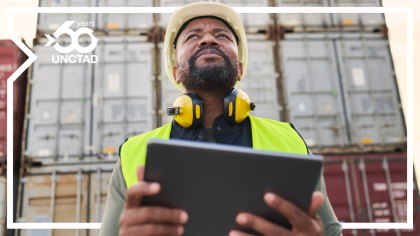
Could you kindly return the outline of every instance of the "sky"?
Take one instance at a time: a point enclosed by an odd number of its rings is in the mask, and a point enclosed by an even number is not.
[[[389,38],[391,50],[393,57],[402,104],[406,118],[407,120],[407,20],[405,14],[397,14],[391,13],[385,15],[387,25],[389,29]],[[414,7],[414,65],[420,65],[420,0],[382,0],[383,7]],[[14,34],[24,39],[29,47],[32,47],[32,40],[35,35],[37,18],[37,14],[15,14],[14,21]],[[0,0],[0,39],[7,39],[6,26],[6,20],[7,12],[6,7],[38,7],[38,0]],[[420,171],[420,109],[413,109],[413,120],[414,138],[413,136],[416,169]],[[420,67],[414,66],[414,82],[412,89],[416,92],[420,87]],[[419,107],[420,97],[420,93],[413,93],[413,107]],[[420,172],[417,176],[420,177]]]

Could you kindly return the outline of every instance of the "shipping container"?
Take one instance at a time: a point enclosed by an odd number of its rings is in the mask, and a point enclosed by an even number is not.
[[[41,45],[34,46],[34,52],[38,57],[33,66],[33,74],[31,84],[30,107],[28,116],[28,129],[25,155],[43,164],[74,163],[96,161],[101,161],[106,156],[110,160],[118,158],[119,148],[125,139],[154,129],[152,57],[153,44],[145,42],[146,36],[110,36],[108,37],[98,37],[98,45],[94,51],[85,55],[72,52],[66,55],[68,59],[72,55],[90,59],[86,61],[61,61],[57,63],[57,57],[62,56],[52,47]],[[82,45],[90,45],[88,39],[81,37],[78,42]],[[60,45],[65,45],[69,43],[69,38],[63,38]]]
[[[168,0],[161,0],[159,7],[181,7],[188,4],[196,2],[217,2],[225,4],[231,7],[269,7],[269,0],[215,0],[217,1],[209,0],[200,1],[196,0],[186,0],[182,1]],[[267,26],[273,24],[270,14],[266,13],[240,13],[238,14],[245,29],[246,33],[255,33],[264,32]],[[166,29],[167,26],[172,14],[167,13],[163,14],[160,14],[159,25]]]
[[[27,60],[28,56],[11,40],[0,40],[0,159],[6,160],[7,154],[7,109],[7,79]],[[13,88],[13,109],[9,108],[9,112],[13,112],[13,141],[14,139],[13,148],[14,172],[18,173],[21,156],[21,145],[25,103],[27,82],[27,69],[14,81]]]
[[[29,113],[26,115],[28,124],[26,140],[25,156],[38,159],[41,162],[66,162],[74,160],[81,160],[86,156],[90,155],[88,147],[90,146],[91,120],[92,64],[75,59],[72,64],[68,60],[69,56],[84,56],[91,58],[92,52],[85,55],[74,52],[66,54],[61,54],[53,47],[47,47],[43,44],[34,46],[33,50],[38,59],[33,63],[32,78],[30,82],[30,94]],[[60,37],[59,42],[61,46],[67,46],[71,43],[69,38]],[[81,37],[79,40],[79,45],[86,46],[90,44],[86,38]],[[65,61],[59,61],[60,58],[67,60]]]
[[[38,13],[38,20],[37,29],[45,33],[52,33],[58,29],[65,21],[71,21],[87,23],[88,22],[95,22],[97,21],[94,13]],[[39,7],[96,7],[96,0],[39,0]],[[76,23],[69,27],[75,31],[78,27],[77,23]],[[94,31],[97,27],[95,26],[91,27]]]
[[[385,24],[384,13],[341,13],[339,14],[331,14],[332,22],[333,26],[339,27],[343,30],[353,30],[357,31],[374,30],[380,30]],[[329,0],[330,4],[329,7],[382,7],[381,0],[362,0],[364,1],[356,0]]]
[[[125,33],[134,34],[146,31],[154,26],[154,14],[150,13],[97,13],[96,18],[97,30],[106,32],[111,34],[115,32],[116,33]],[[154,0],[128,0],[124,1],[118,0],[97,0],[97,7],[154,7]]]
[[[245,76],[238,86],[241,89],[247,93],[256,105],[255,110],[249,113],[254,116],[276,120],[280,120],[280,107],[278,103],[278,98],[276,82],[277,73],[275,73],[274,64],[273,49],[274,43],[271,41],[265,40],[263,35],[253,35],[248,38],[248,64],[247,71]],[[162,88],[162,124],[166,124],[172,121],[173,117],[166,115],[166,108],[171,106],[177,97],[182,94],[169,80],[166,74],[163,64],[163,52],[162,54],[161,59],[162,67],[161,66]],[[159,45],[162,47],[163,43]]]
[[[322,31],[327,30],[326,28],[332,26],[331,17],[329,13],[277,13],[277,23],[289,31],[297,32],[313,30]],[[276,7],[328,7],[328,0],[315,0],[311,1],[299,0],[275,0]]]
[[[6,185],[7,181],[6,180],[6,176],[0,176],[0,234],[1,236],[5,236],[6,234],[6,209],[7,205],[6,198]]]
[[[288,31],[297,32],[309,32],[332,31],[342,30],[347,31],[377,31],[382,30],[385,23],[384,15],[381,13],[371,13],[367,14],[359,13],[290,13],[277,13],[278,23]],[[276,0],[275,2],[277,7],[382,7],[380,0],[313,0],[309,1],[301,0]]]
[[[72,21],[76,22],[69,28],[76,30],[81,27],[87,27],[101,34],[134,34],[145,33],[146,30],[154,26],[154,15],[151,13],[133,13],[129,14],[119,13],[39,13],[37,29],[45,33],[52,33],[58,29],[65,21]],[[153,7],[153,0],[128,0],[126,1],[112,0],[40,0],[39,6],[42,7]]]
[[[19,198],[20,206],[18,222],[36,222],[85,223],[83,222],[92,223],[101,222],[103,217],[108,187],[109,182],[114,163],[109,164],[76,166],[68,168],[64,166],[46,167],[35,168],[31,169],[31,173],[23,175],[21,183],[21,192]],[[97,235],[98,230],[77,230],[73,229],[61,230],[53,229],[51,235],[73,235],[78,231],[77,235]],[[21,236],[42,235],[48,235],[50,230],[44,229],[29,229],[27,230],[20,230]]]
[[[326,162],[323,173],[326,185],[329,200],[337,217],[340,222],[376,222],[380,223],[391,222],[407,222],[407,168],[406,153],[386,153],[384,154],[359,154],[332,156],[325,156]],[[410,230],[397,230],[402,235],[419,235],[420,231],[420,215],[418,207],[420,206],[420,200],[417,189],[417,184],[413,182],[414,229]],[[396,235],[396,230],[381,230],[344,230],[342,235]]]
[[[138,135],[142,133],[150,131],[155,128],[153,104],[153,57],[152,53],[154,45],[145,41],[147,37],[139,36],[118,36],[112,37],[98,37],[99,43],[94,54],[98,56],[99,62],[95,64],[94,72],[93,105],[93,122],[92,141],[95,149],[94,152],[102,156],[107,155],[109,159],[115,154],[118,159],[119,147],[126,138]]]
[[[284,70],[283,74],[288,105],[289,122],[293,123],[304,139],[309,147],[317,153],[338,152],[394,151],[398,149],[406,150],[406,129],[393,67],[388,41],[381,38],[381,34],[365,33],[327,33],[319,34],[294,33],[287,34],[281,42],[282,65]]]

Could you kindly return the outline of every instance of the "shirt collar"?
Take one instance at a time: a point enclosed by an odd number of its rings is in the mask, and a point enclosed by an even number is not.
[[[235,139],[239,132],[248,121],[249,124],[249,117],[240,123],[236,123],[232,125],[227,122],[224,118],[223,114],[216,117],[213,123],[212,128],[215,138],[218,143],[224,143],[223,140],[230,139]],[[185,128],[179,125],[174,119],[172,123],[172,128],[173,132],[175,132],[177,137],[184,140],[205,141],[207,133],[207,131],[203,125],[195,129]]]

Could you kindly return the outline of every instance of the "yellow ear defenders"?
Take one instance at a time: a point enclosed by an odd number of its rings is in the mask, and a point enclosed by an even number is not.
[[[173,116],[177,123],[186,128],[190,127],[194,129],[198,127],[202,124],[204,117],[204,112],[203,103],[202,99],[198,96],[194,94],[190,93],[186,93],[179,96],[174,102],[172,107],[167,108],[167,116]]]
[[[203,102],[200,97],[194,94],[190,93],[186,93],[179,96],[174,102],[172,107],[167,108],[167,116],[174,116],[175,121],[179,124],[185,128],[195,128],[199,127],[202,123],[204,118],[204,111]],[[224,100],[224,117],[227,122],[231,124],[239,123],[243,121],[247,116],[250,111],[255,109],[255,105],[250,99],[248,95],[240,89],[236,88],[234,89],[230,89],[226,94]]]
[[[238,88],[230,89],[226,94],[224,100],[224,117],[227,122],[231,124],[239,123],[243,121],[248,115],[250,111],[255,109],[255,104],[251,101],[249,97],[245,92]]]

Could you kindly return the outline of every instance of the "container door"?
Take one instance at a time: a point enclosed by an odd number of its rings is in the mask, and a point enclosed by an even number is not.
[[[343,114],[342,99],[342,95],[339,86],[339,80],[337,70],[337,60],[334,54],[334,50],[332,42],[327,35],[322,35],[312,38],[307,37],[305,34],[293,36],[286,36],[285,40],[281,41],[285,86],[286,87],[289,117],[290,121],[302,136],[308,146],[320,148],[327,147],[342,147],[348,144],[347,132]]]
[[[26,176],[22,178],[22,215],[19,220],[20,222],[43,223],[53,222],[68,223],[86,222],[88,186],[88,178],[86,174],[54,174],[46,173],[46,174]],[[45,235],[49,235],[49,229],[27,229],[29,230],[22,230],[22,236]],[[76,234],[75,229],[59,230],[53,229],[51,235],[59,235],[72,236]],[[81,236],[86,235],[86,230],[78,230]]]
[[[335,43],[337,50],[342,77],[343,85],[343,92],[345,95],[345,104],[349,122],[351,138],[351,143],[356,144],[362,147],[366,145],[373,145],[404,144],[406,141],[406,134],[399,96],[391,60],[388,48],[388,41],[378,38],[371,38],[360,35],[358,36],[349,36],[337,39]]]
[[[40,45],[34,47],[35,53],[38,57],[33,66],[33,77],[31,83],[30,108],[29,107],[28,121],[27,148],[26,155],[35,158],[45,164],[58,161],[63,162],[79,161],[89,154],[90,131],[91,79],[91,64],[77,59],[72,64],[69,60],[69,56],[79,56],[91,58],[91,53],[85,54],[79,54],[74,51],[64,55],[59,54],[53,47],[46,47]],[[86,39],[80,38],[79,45],[86,45]],[[60,60],[67,57],[66,61]],[[62,46],[65,42],[60,42]]]
[[[94,152],[101,158],[107,157],[109,160],[118,157],[119,151],[119,146],[124,143],[126,138],[135,136],[150,131],[154,128],[152,103],[153,99],[152,90],[152,81],[153,77],[152,70],[152,54],[153,44],[149,43],[141,42],[139,37],[109,37],[99,39],[103,43],[98,44],[96,51],[95,51],[99,61],[95,66],[94,111],[93,124],[93,132]]]

